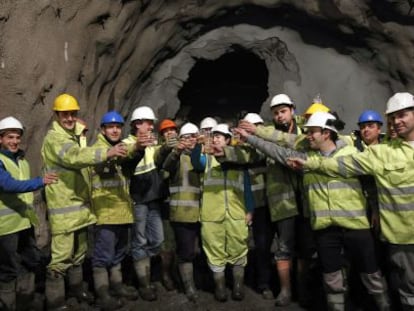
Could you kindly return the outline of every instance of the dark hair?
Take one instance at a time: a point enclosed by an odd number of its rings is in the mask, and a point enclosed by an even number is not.
[[[331,112],[331,114],[337,119],[329,119],[326,121],[326,125],[335,127],[338,131],[340,131],[344,129],[346,124],[345,122],[341,120],[336,112]]]

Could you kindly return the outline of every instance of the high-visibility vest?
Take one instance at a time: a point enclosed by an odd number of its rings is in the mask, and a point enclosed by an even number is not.
[[[41,152],[44,164],[44,170],[47,172],[56,172],[58,175],[58,182],[47,186],[45,189],[49,221],[52,234],[68,233],[87,226],[96,222],[96,218],[90,209],[90,197],[88,181],[82,173],[80,169],[106,161],[107,148],[85,147],[81,148],[78,140],[75,134],[66,130],[60,126],[58,122],[54,121],[44,140]]]
[[[365,200],[361,185],[358,178],[329,177],[323,174],[310,171],[312,172],[305,172],[304,179],[303,178],[305,193],[307,193],[312,227],[315,231],[332,226],[337,226],[349,229],[365,229],[369,228]],[[355,147],[349,145],[345,145],[339,148],[330,156],[336,158],[359,152]],[[322,158],[319,152],[315,151],[308,152],[308,159]]]
[[[108,161],[103,163],[95,165],[90,169],[92,193],[92,208],[97,218],[97,224],[124,224],[133,223],[133,214],[132,201],[129,192],[129,182],[127,178],[123,173],[121,163],[117,161]],[[97,141],[93,146],[94,147],[110,148],[111,146],[102,134],[98,134]]]
[[[201,221],[222,221],[226,216],[226,212],[232,218],[236,220],[240,220],[245,218],[246,212],[244,201],[244,170],[239,170],[231,169],[224,171],[223,170],[219,162],[211,155],[207,156],[207,161],[203,181],[203,188],[201,214],[200,217]]]
[[[170,182],[169,186],[170,198],[170,221],[179,222],[186,222],[191,223],[198,222],[200,217],[200,199],[201,195],[200,184],[200,175],[193,169],[190,156],[185,154],[181,154],[179,160],[180,161],[178,171],[172,177],[170,174]]]
[[[22,193],[8,193],[0,192],[0,236],[17,232],[31,227],[31,223],[36,226],[38,224],[38,220],[33,208],[34,197],[32,192]],[[0,153],[0,159],[3,163],[5,168],[15,180],[25,180],[30,179],[30,170],[29,163],[24,159],[19,159],[17,164],[7,156]]]

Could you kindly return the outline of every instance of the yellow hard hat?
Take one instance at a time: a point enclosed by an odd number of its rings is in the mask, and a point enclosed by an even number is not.
[[[314,103],[312,104],[311,104],[307,110],[306,109],[305,115],[312,115],[316,112],[328,112],[331,110],[328,107],[321,103]]]
[[[59,95],[55,100],[53,106],[53,110],[56,111],[67,111],[80,110],[79,104],[78,103],[76,99],[72,96],[64,93],[64,94]]]

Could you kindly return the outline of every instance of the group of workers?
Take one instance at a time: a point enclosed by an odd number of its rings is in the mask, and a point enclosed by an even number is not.
[[[232,274],[231,298],[235,300],[244,300],[244,273],[247,263],[249,231],[251,226],[255,247],[255,273],[257,288],[264,299],[275,299],[275,306],[288,306],[292,300],[292,272],[295,265],[298,300],[301,305],[309,307],[310,299],[306,280],[311,262],[317,258],[322,270],[322,277],[328,310],[345,310],[348,287],[344,259],[358,272],[362,283],[379,310],[391,310],[388,285],[393,279],[400,298],[399,305],[405,310],[414,310],[414,236],[412,232],[414,172],[414,96],[408,93],[397,93],[386,102],[387,134],[382,134],[383,117],[376,111],[366,110],[358,117],[358,130],[347,136],[339,133],[345,126],[339,117],[319,100],[314,101],[302,117],[295,115],[295,104],[287,94],[277,94],[270,102],[274,124],[266,125],[258,113],[248,113],[233,127],[209,117],[202,120],[200,127],[190,122],[178,126],[172,119],[161,120],[157,134],[155,128],[157,119],[153,110],[146,106],[137,107],[131,115],[130,134],[123,137],[124,117],[114,110],[102,115],[97,141],[90,146],[85,139],[86,125],[78,119],[79,103],[69,94],[60,94],[53,103],[55,119],[42,144],[43,177],[30,178],[30,167],[20,147],[24,126],[12,116],[0,121],[0,310],[31,310],[35,295],[35,271],[42,263],[33,228],[39,221],[33,206],[33,192],[44,187],[51,236],[49,261],[46,274],[45,293],[47,310],[70,310],[66,298],[75,297],[79,302],[94,303],[102,310],[120,309],[126,300],[157,300],[157,289],[151,282],[151,258],[161,256],[162,283],[168,291],[176,287],[170,271],[176,262],[184,293],[190,301],[197,302],[199,298],[194,280],[194,262],[200,244],[214,279],[216,301],[225,302],[228,298],[225,269],[230,266]],[[131,257],[138,281],[138,290],[123,281],[122,262],[129,253]],[[90,293],[83,279],[83,265],[89,246],[95,296]],[[274,298],[271,283],[271,261],[275,263],[280,291]],[[380,260],[382,256],[389,259],[385,272]]]

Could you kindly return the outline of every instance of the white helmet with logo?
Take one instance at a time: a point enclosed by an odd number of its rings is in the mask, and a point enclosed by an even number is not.
[[[396,93],[390,98],[389,99],[387,103],[387,108],[385,114],[391,114],[397,111],[398,111],[409,108],[413,108],[414,106],[414,96],[410,93],[406,92],[402,92],[400,93]]]
[[[137,120],[149,120],[156,121],[157,119],[153,111],[150,107],[146,106],[142,106],[137,108],[133,111],[131,118],[131,122]]]
[[[213,133],[216,132],[220,133],[224,135],[232,136],[232,134],[229,128],[228,124],[222,123],[221,124],[217,124],[212,130]]]
[[[272,108],[279,105],[288,105],[294,107],[294,103],[293,102],[288,95],[284,94],[278,94],[272,98],[270,105],[270,108]]]
[[[24,129],[22,123],[18,120],[16,118],[9,116],[11,117],[7,117],[1,120],[0,121],[0,131],[3,131],[9,129],[18,129],[22,131],[23,134]]]
[[[189,123],[185,123],[181,128],[179,134],[179,136],[190,134],[198,134],[199,130],[197,126],[195,124],[188,122]]]
[[[264,123],[264,121],[259,114],[255,113],[247,113],[243,119],[244,120],[254,124],[260,123]]]
[[[335,127],[334,125],[330,125],[328,121],[329,120],[336,120],[335,116],[329,113],[325,112],[314,112],[308,120],[304,126],[305,127],[320,127],[323,129],[328,129],[333,131],[337,133],[338,131]]]
[[[212,128],[217,125],[217,121],[213,118],[211,117],[207,117],[203,119],[200,124],[200,129],[205,129]]]

